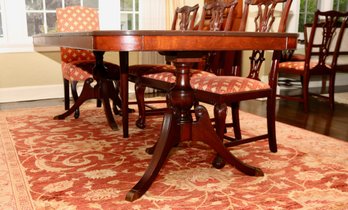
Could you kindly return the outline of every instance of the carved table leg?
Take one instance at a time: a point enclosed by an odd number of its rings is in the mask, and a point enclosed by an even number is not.
[[[168,93],[167,100],[171,109],[165,113],[161,131],[160,137],[154,149],[151,161],[143,176],[140,180],[126,195],[126,200],[133,201],[139,198],[146,192],[153,182],[161,168],[171,148],[178,143],[181,139],[186,139],[190,136],[192,119],[190,109],[193,104],[193,92],[190,86],[189,79],[189,71],[192,64],[184,63],[175,63],[177,68],[176,73],[176,86]]]
[[[193,123],[192,130],[192,139],[197,140],[203,141],[216,151],[219,155],[225,159],[225,161],[229,163],[235,167],[240,171],[248,175],[253,176],[263,176],[263,173],[261,169],[248,165],[244,163],[237,158],[224,146],[222,141],[216,134],[212,125],[209,117],[208,112],[203,106],[199,105],[195,107],[195,112],[197,121]]]
[[[175,142],[175,132],[178,128],[178,125],[172,113],[165,113],[161,131],[162,131],[150,163],[142,178],[139,181],[126,195],[126,200],[133,201],[139,198],[146,192],[153,182],[157,176],[162,166]]]
[[[68,109],[65,113],[55,116],[54,119],[64,119],[70,115],[75,112],[75,110],[79,107],[87,100],[95,98],[95,90],[96,86],[92,87],[91,85],[94,80],[92,78],[88,78],[90,79],[85,80],[84,85],[82,90],[83,90],[80,95],[76,101],[73,105],[73,106]]]
[[[113,130],[118,130],[118,127],[113,116],[110,105],[109,96],[113,90],[110,87],[110,82],[112,85],[112,81],[107,78],[108,72],[107,74],[107,69],[104,65],[103,58],[104,52],[100,51],[95,51],[94,54],[96,59],[96,63],[93,72],[93,78],[97,83],[93,88],[92,85],[93,80],[92,78],[87,79],[84,84],[82,91],[80,95],[74,104],[69,110],[62,114],[54,117],[54,119],[64,119],[71,114],[87,100],[92,99],[102,99],[104,107],[104,111],[109,125]]]

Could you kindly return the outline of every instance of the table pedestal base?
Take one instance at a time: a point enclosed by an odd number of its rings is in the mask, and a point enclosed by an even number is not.
[[[96,84],[93,88],[92,84],[94,80],[90,78],[85,81],[82,91],[80,95],[74,104],[65,113],[55,116],[54,119],[64,119],[70,115],[86,101],[90,99],[98,99],[102,100],[104,110],[109,126],[114,130],[119,130],[118,126],[116,123],[112,113],[110,104],[109,99],[112,99],[114,104],[113,107],[113,112],[116,114],[120,114],[120,111],[116,108],[121,106],[121,101],[118,97],[118,92],[114,86],[113,81],[109,80],[103,80],[100,84]]]
[[[178,144],[179,141],[184,140],[202,141],[207,144],[219,154],[228,163],[234,166],[235,168],[244,173],[251,176],[263,176],[263,173],[261,169],[245,164],[237,158],[225,147],[212,126],[208,112],[205,107],[199,105],[195,107],[195,115],[196,121],[192,120],[191,110],[194,100],[194,94],[190,84],[190,68],[192,64],[183,62],[174,62],[176,69],[176,84],[169,94],[167,98],[170,110],[164,114],[164,118],[159,139],[155,146],[153,153],[153,156],[149,165],[143,176],[139,181],[126,195],[126,200],[133,201],[141,197],[149,188],[157,176],[171,149],[173,147]]]

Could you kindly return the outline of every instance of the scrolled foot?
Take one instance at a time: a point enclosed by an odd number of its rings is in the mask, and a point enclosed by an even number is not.
[[[151,147],[145,149],[145,152],[148,154],[152,155],[154,152],[156,144]]]
[[[76,109],[74,113],[74,117],[75,119],[79,118],[80,114],[80,113],[79,109]]]
[[[216,156],[215,157],[212,163],[212,164],[214,167],[214,168],[218,169],[222,169],[225,165],[226,163],[224,159],[218,155]]]
[[[136,122],[136,126],[141,129],[144,129],[145,128],[145,124],[143,119],[139,118]]]
[[[126,194],[126,200],[131,202],[135,200],[136,200],[142,196],[142,195],[139,191],[132,189]]]
[[[55,115],[53,119],[56,120],[62,120],[66,118],[62,115],[57,115],[56,117]]]

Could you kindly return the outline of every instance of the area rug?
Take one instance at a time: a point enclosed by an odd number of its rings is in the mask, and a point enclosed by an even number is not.
[[[61,107],[36,108],[19,110],[0,111],[0,132],[1,136],[0,153],[0,209],[74,210],[99,209],[163,209],[167,210],[196,209],[243,209],[247,210],[264,209],[348,209],[348,143],[277,122],[277,132],[279,152],[275,153],[269,152],[267,140],[247,144],[232,148],[231,152],[248,164],[262,168],[265,174],[263,177],[252,177],[242,174],[233,167],[228,165],[219,170],[210,166],[215,153],[204,144],[193,142],[183,142],[171,152],[171,154],[154,183],[143,197],[133,202],[125,201],[126,193],[133,187],[143,174],[152,156],[145,153],[145,149],[156,142],[161,124],[162,117],[149,117],[147,129],[142,130],[135,127],[136,114],[130,114],[130,138],[123,140],[121,131],[113,131],[108,127],[102,109],[95,108],[94,105],[82,106],[80,119],[53,120],[52,117],[62,111]],[[243,112],[241,116],[241,124],[244,136],[252,136],[266,131],[266,119]],[[120,117],[116,118],[120,126]]]

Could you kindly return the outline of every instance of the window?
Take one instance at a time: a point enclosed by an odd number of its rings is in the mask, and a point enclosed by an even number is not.
[[[304,30],[304,24],[308,23],[313,21],[315,11],[319,8],[318,5],[318,0],[301,0],[300,5],[299,25],[298,31],[301,32],[305,31]]]
[[[100,27],[105,30],[120,29],[139,29],[142,25],[138,18],[142,15],[149,14],[148,10],[157,6],[157,4],[164,4],[163,0],[153,0],[149,1],[141,0],[0,0],[0,52],[27,52],[33,51],[32,40],[31,36],[35,34],[55,31],[56,19],[55,9],[58,7],[63,7],[76,5],[80,5],[90,7],[97,8],[99,12],[100,23]]]
[[[92,0],[25,0],[26,11],[27,33],[28,37],[29,36],[42,33],[54,32],[56,29],[56,8],[80,5],[89,7],[98,8],[98,1]]]
[[[137,0],[122,0],[120,1],[121,19],[121,30],[134,30],[139,29],[139,1]]]
[[[304,24],[309,23],[313,21],[314,14],[317,9],[322,10],[320,11],[335,10],[346,12],[348,9],[348,0],[324,0],[326,1],[320,0],[301,0],[300,3],[299,22],[298,26],[298,30],[299,32],[303,32],[304,28]]]
[[[333,9],[339,11],[344,12],[348,11],[348,0],[334,0]]]

